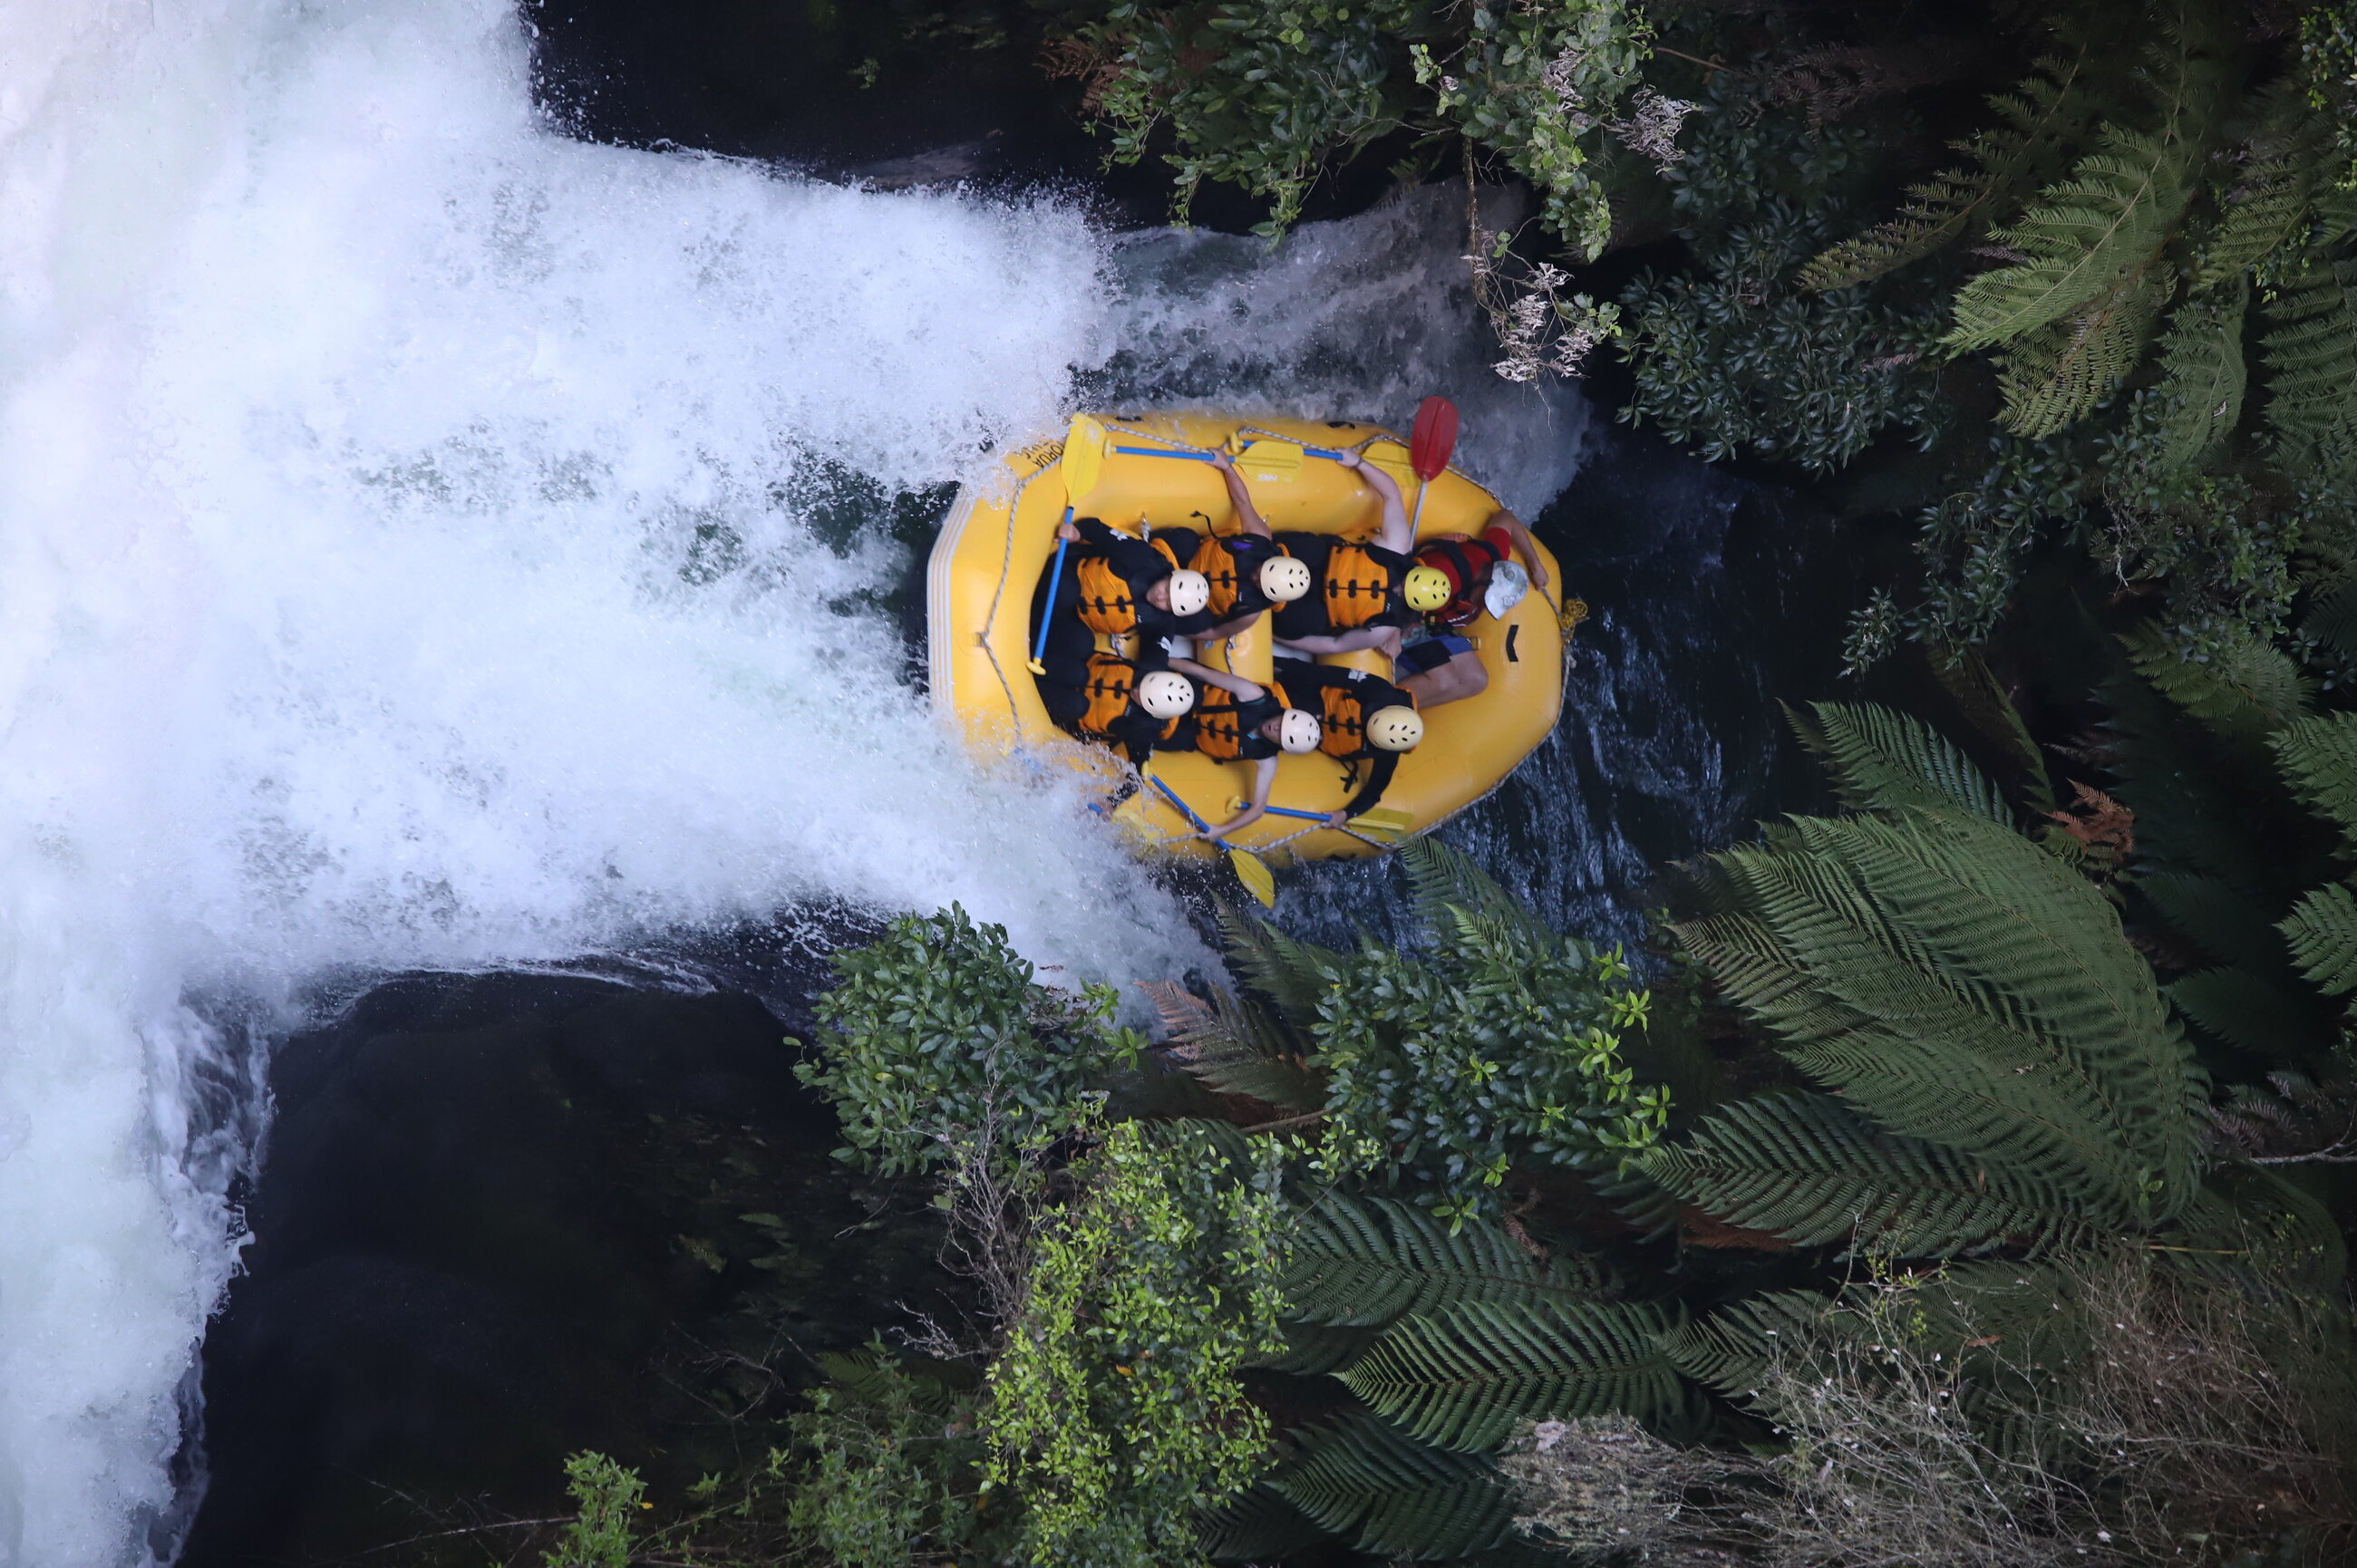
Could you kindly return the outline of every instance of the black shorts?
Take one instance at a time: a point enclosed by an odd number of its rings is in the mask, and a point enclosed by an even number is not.
[[[1394,660],[1396,670],[1403,677],[1428,672],[1444,665],[1456,656],[1474,650],[1474,645],[1469,639],[1453,634],[1440,634],[1426,638],[1405,648]]]

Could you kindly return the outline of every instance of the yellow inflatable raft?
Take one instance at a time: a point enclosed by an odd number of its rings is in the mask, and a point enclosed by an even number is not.
[[[1157,789],[1143,788],[1124,757],[1075,740],[1051,722],[1027,666],[1032,603],[1067,503],[1060,441],[1016,451],[1004,472],[962,490],[932,551],[927,577],[931,698],[983,755],[1027,757],[1095,770],[1105,779],[1108,811],[1148,850],[1196,857],[1218,854]],[[1551,732],[1560,714],[1565,660],[1560,574],[1547,554],[1548,587],[1533,589],[1501,621],[1486,615],[1467,629],[1491,675],[1480,694],[1428,710],[1425,740],[1403,757],[1381,804],[1407,817],[1406,835],[1424,832],[1489,793]],[[1186,526],[1228,535],[1240,530],[1221,477],[1208,463],[1113,453],[1077,508],[1122,531]],[[1399,480],[1412,513],[1420,500],[1405,444],[1376,425],[1290,420],[1245,421],[1208,413],[1102,416],[1116,444],[1210,449],[1242,436],[1340,449],[1372,441],[1366,455]],[[1273,530],[1323,532],[1371,539],[1381,516],[1372,491],[1339,464],[1312,456],[1295,466],[1239,461],[1255,504]],[[1178,752],[1155,754],[1146,771],[1208,822],[1224,822],[1250,792],[1254,766]],[[1281,865],[1289,860],[1369,855],[1387,846],[1387,839],[1269,813],[1228,841]],[[1423,499],[1417,538],[1479,532],[1500,504],[1488,490],[1451,467],[1432,480]],[[1270,805],[1321,813],[1339,809],[1352,794],[1347,766],[1317,753],[1281,758]],[[1266,616],[1241,637],[1196,649],[1200,660],[1259,682],[1269,679],[1275,650]],[[1390,676],[1388,661],[1372,650],[1320,660]]]

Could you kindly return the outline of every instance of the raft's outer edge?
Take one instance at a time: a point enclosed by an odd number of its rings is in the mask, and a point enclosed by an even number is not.
[[[948,638],[931,635],[930,628],[945,624],[949,609],[947,599],[956,555],[964,531],[975,509],[974,487],[961,486],[950,512],[936,537],[928,563],[927,604],[929,693],[937,714],[953,725],[957,710],[953,662]]]

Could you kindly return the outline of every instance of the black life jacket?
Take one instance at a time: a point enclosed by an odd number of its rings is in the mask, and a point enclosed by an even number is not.
[[[1135,664],[1100,651],[1089,654],[1087,674],[1080,689],[1086,701],[1085,709],[1074,725],[1075,733],[1085,738],[1106,741],[1125,740],[1114,727],[1132,714],[1138,675]],[[1160,722],[1160,738],[1166,741],[1175,736],[1186,715]]]
[[[1200,685],[1199,702],[1193,715],[1193,747],[1206,757],[1224,762],[1275,755],[1275,746],[1256,733],[1259,725],[1284,711],[1280,699],[1266,694],[1249,703],[1242,703],[1224,688],[1206,682]]]
[[[1103,555],[1082,556],[1076,564],[1077,593],[1074,607],[1081,620],[1091,631],[1108,636],[1123,636],[1137,628],[1138,603],[1135,595],[1143,594]],[[1149,542],[1174,571],[1180,564],[1168,544],[1157,539]]]

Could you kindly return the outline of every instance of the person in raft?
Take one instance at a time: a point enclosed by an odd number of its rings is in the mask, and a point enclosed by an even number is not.
[[[1359,543],[1327,532],[1288,532],[1275,536],[1286,553],[1308,565],[1315,585],[1310,592],[1275,607],[1273,625],[1275,641],[1309,655],[1346,652],[1373,646],[1420,618],[1403,594],[1415,563],[1410,553],[1415,535],[1397,483],[1353,449],[1336,459],[1375,492],[1381,503],[1381,520],[1373,540]]]
[[[1370,645],[1382,648],[1394,660],[1395,676],[1424,710],[1480,694],[1489,683],[1489,670],[1463,631],[1485,613],[1500,620],[1523,599],[1532,585],[1545,588],[1549,575],[1528,528],[1511,510],[1500,509],[1478,536],[1443,534],[1418,550],[1402,592],[1412,607],[1423,608],[1426,636],[1410,642],[1405,631],[1385,628]]]
[[[1402,754],[1413,749],[1423,738],[1425,726],[1413,693],[1362,671],[1285,660],[1271,681],[1283,703],[1317,715],[1321,729],[1318,750],[1350,766],[1357,787],[1350,801],[1328,821],[1336,825],[1375,806],[1391,782]]]
[[[1197,688],[1187,675],[1164,667],[1159,652],[1135,661],[1096,650],[1082,633],[1081,643],[1051,647],[1043,661],[1046,672],[1035,678],[1050,719],[1077,738],[1121,750],[1134,765],[1143,765],[1155,748],[1176,747],[1197,701]]]
[[[1214,624],[1197,635],[1203,640],[1218,640],[1242,634],[1267,611],[1304,597],[1314,585],[1310,565],[1286,553],[1275,541],[1266,522],[1257,511],[1229,453],[1217,451],[1210,461],[1221,472],[1243,532],[1225,538],[1180,527],[1157,529],[1154,537],[1191,570],[1204,575],[1210,591],[1208,612]]]
[[[1166,539],[1136,540],[1117,532],[1095,517],[1060,523],[1057,537],[1070,542],[1053,599],[1059,619],[1066,627],[1075,622],[1088,633],[1136,638],[1136,648],[1154,649],[1164,637],[1198,637],[1211,627],[1210,582],[1203,573],[1186,566]],[[1049,580],[1058,568],[1052,556],[1034,598],[1035,633],[1038,607],[1049,602]]]
[[[1281,693],[1243,677],[1216,671],[1183,656],[1169,660],[1170,668],[1195,682],[1198,700],[1192,714],[1162,749],[1191,749],[1216,761],[1251,761],[1255,767],[1252,796],[1243,811],[1225,822],[1206,829],[1201,835],[1215,842],[1263,817],[1274,784],[1279,754],[1308,754],[1320,749],[1323,727],[1313,713],[1287,705]],[[1329,825],[1339,826],[1348,818],[1338,812],[1329,817]]]

